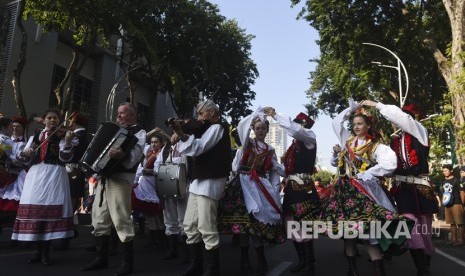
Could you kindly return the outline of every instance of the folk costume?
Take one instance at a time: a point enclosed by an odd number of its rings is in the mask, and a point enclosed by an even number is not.
[[[331,224],[327,225],[327,230],[335,234],[339,232],[338,221],[349,221],[356,223],[359,231],[363,229],[365,233],[369,233],[370,223],[380,222],[385,223],[389,221],[390,225],[387,230],[390,236],[381,235],[380,239],[371,239],[365,240],[365,245],[374,250],[373,255],[379,254],[373,245],[378,244],[382,251],[386,251],[393,244],[401,245],[406,239],[407,234],[394,237],[399,220],[406,220],[398,214],[383,188],[382,178],[393,173],[396,167],[396,157],[394,152],[387,146],[371,139],[368,135],[363,139],[353,136],[343,125],[353,111],[359,112],[369,119],[373,118],[363,109],[357,109],[359,105],[351,101],[348,107],[335,117],[333,121],[333,128],[343,149],[338,156],[334,156],[332,162],[338,169],[338,175],[332,192],[329,197],[322,201],[321,220]],[[357,275],[354,252],[348,254],[346,247],[346,252],[349,264],[349,275]],[[384,267],[382,259],[373,259],[377,274],[384,275]],[[344,243],[353,244],[354,240],[346,239]]]
[[[187,235],[185,234],[183,224],[187,206],[189,185],[186,185],[186,195],[183,199],[179,197],[163,198],[163,216],[165,227],[165,234],[168,240],[168,250],[162,259],[172,259],[178,257],[178,244],[181,240],[182,248],[183,263],[187,263],[189,257],[188,250],[186,246]],[[166,145],[171,151],[170,162],[177,164],[182,163],[186,164],[185,156],[181,156],[177,150],[177,145],[170,146]],[[160,154],[155,163],[155,170],[157,171],[160,164],[164,163],[164,159]]]
[[[294,120],[292,120],[276,113],[273,118],[278,122],[280,126],[286,130],[287,134],[294,138],[283,159],[283,163],[285,167],[286,175],[284,191],[283,212],[287,222],[293,220],[300,222],[304,216],[308,219],[318,220],[319,216],[321,202],[314,184],[312,177],[314,170],[317,150],[316,143],[316,137],[313,131],[309,129],[313,126],[314,121],[304,113],[299,113]],[[299,261],[297,265],[290,269],[293,273],[302,271],[307,275],[311,275],[314,271],[314,256],[313,241],[299,237],[292,237],[294,246],[297,252]]]
[[[92,224],[98,247],[98,255],[96,259],[87,266],[80,270],[85,271],[107,268],[108,264],[109,247],[112,225],[114,225],[122,247],[123,261],[116,275],[126,275],[131,273],[133,268],[133,240],[135,235],[133,221],[131,218],[131,194],[133,186],[134,178],[139,163],[142,157],[146,139],[146,132],[137,123],[126,127],[131,138],[126,145],[121,145],[124,150],[125,156],[111,175],[100,176],[96,190],[96,196],[92,208]]]
[[[162,149],[154,150],[150,145],[146,145],[144,150],[145,156],[144,160],[138,166],[134,182],[135,186],[131,195],[132,209],[135,213],[140,212],[144,214],[149,230],[150,236],[153,242],[155,242],[161,239],[163,224],[163,209],[156,191],[156,181],[154,173],[154,166],[157,159],[162,156]],[[144,172],[144,169],[152,171],[152,174],[148,174]]]
[[[258,266],[257,271],[266,271],[266,260],[264,256],[264,242],[281,244],[285,241],[285,235],[282,223],[282,210],[279,192],[280,175],[284,177],[284,170],[278,162],[274,149],[266,143],[253,139],[248,138],[253,120],[260,116],[264,117],[263,111],[259,110],[241,120],[237,128],[243,148],[238,149],[232,165],[232,170],[238,174],[228,185],[220,202],[219,211],[219,231],[224,234],[241,234],[241,267],[246,270],[248,263],[248,244],[249,236],[253,239],[257,255]]]
[[[29,157],[22,156],[22,151],[17,158],[20,162],[32,164],[25,178],[23,190],[21,195],[16,219],[13,227],[12,240],[29,241],[36,241],[38,249],[37,256],[29,261],[32,262],[37,262],[41,261],[44,265],[49,265],[49,248],[51,240],[73,237],[74,233],[73,228],[73,213],[70,194],[68,176],[65,167],[65,163],[71,159],[73,152],[73,143],[70,147],[66,147],[65,139],[56,133],[52,134],[53,130],[45,129],[30,138],[24,149],[30,148],[37,149],[37,155]]]
[[[219,273],[219,235],[217,227],[217,217],[218,201],[223,193],[227,178],[231,170],[229,128],[227,124],[219,122],[211,122],[205,121],[202,127],[192,135],[186,135],[186,140],[181,139],[177,144],[177,149],[179,153],[189,157],[194,157],[192,162],[189,166],[191,182],[189,188],[189,196],[186,211],[184,218],[184,230],[187,236],[186,242],[192,262],[184,275],[194,275],[190,273],[201,273],[203,270],[203,247],[206,251],[208,273]],[[203,106],[206,102],[198,104],[198,112],[203,111]],[[213,110],[207,108],[207,112]]]
[[[432,222],[433,214],[438,212],[438,203],[429,179],[428,155],[429,151],[428,133],[425,127],[412,116],[422,116],[415,105],[406,105],[402,109],[396,106],[377,103],[376,107],[385,118],[401,129],[400,133],[395,137],[391,143],[391,148],[395,151],[397,158],[397,165],[394,178],[395,182],[391,192],[397,204],[398,212],[411,219],[415,222],[411,237],[407,244],[416,265],[419,275],[429,275],[429,261],[434,250],[434,246],[432,240]]]
[[[0,133],[0,212],[15,212],[18,207],[19,198],[21,194],[23,183],[25,176],[25,172],[20,173],[22,169],[20,164],[16,160],[16,155],[25,145],[24,141],[20,142],[16,142],[4,133]]]
[[[16,160],[16,158],[26,145],[25,139],[22,135],[21,137],[12,137],[13,144],[12,147],[12,157],[11,161],[8,166],[8,170],[13,179],[16,179],[12,183],[1,188],[0,189],[0,211],[9,212],[16,212],[18,208],[21,195],[23,190],[24,182],[26,175],[25,165]]]

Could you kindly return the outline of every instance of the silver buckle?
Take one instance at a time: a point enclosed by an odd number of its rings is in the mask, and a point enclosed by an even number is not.
[[[413,183],[414,185],[415,181],[415,177],[413,176],[407,176],[406,178],[406,182],[409,183]]]

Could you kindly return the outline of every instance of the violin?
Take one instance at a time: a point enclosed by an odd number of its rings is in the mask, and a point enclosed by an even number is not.
[[[37,152],[39,148],[41,148],[43,144],[47,142],[51,137],[55,135],[60,138],[60,139],[65,137],[67,132],[72,130],[74,126],[74,121],[77,114],[76,112],[73,112],[70,116],[65,118],[61,124],[56,127],[49,130],[49,134],[45,140],[37,147],[34,150],[34,152]],[[67,124],[68,122],[69,120],[69,124]]]
[[[182,119],[168,118],[165,122],[166,125],[174,130],[179,127],[184,133],[189,135],[193,135],[197,138],[201,137],[211,125],[212,124],[208,121],[202,121],[195,119]]]

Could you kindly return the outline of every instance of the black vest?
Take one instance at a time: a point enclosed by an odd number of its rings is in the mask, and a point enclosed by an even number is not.
[[[60,149],[59,145],[62,138],[55,134],[48,139],[47,144],[44,162],[46,164],[48,164],[64,166],[64,162],[62,162],[59,158],[59,153]],[[33,142],[35,146],[33,147],[35,147],[39,146],[42,142],[40,140],[42,133],[43,132],[39,132],[34,135]],[[39,147],[37,154],[33,160],[33,164],[37,164],[41,162],[40,157],[42,153],[42,147]]]
[[[309,173],[313,175],[316,158],[317,149],[316,146],[312,149],[308,149],[304,144],[304,143],[300,141],[295,140],[292,142],[298,144],[292,147],[287,150],[294,150],[294,156],[295,160],[294,167],[294,171],[291,173]],[[284,163],[287,164],[287,162]]]
[[[210,150],[200,155],[193,158],[192,167],[192,179],[202,179],[219,178],[228,177],[232,168],[231,165],[231,151],[229,131],[229,127],[224,123],[220,123],[223,129],[223,135],[219,142]]]
[[[397,156],[397,168],[394,174],[403,175],[411,175],[415,176],[422,175],[427,175],[429,172],[428,163],[429,147],[421,144],[418,139],[408,133],[402,132],[399,137],[395,138],[391,144],[391,147],[395,152]],[[403,158],[402,151],[403,153],[403,148],[407,156],[407,160]],[[418,160],[418,164],[412,164],[412,158]],[[406,142],[403,146],[401,142],[404,135]],[[411,152],[407,152],[409,148]],[[415,153],[412,154],[413,149]],[[410,140],[410,143],[407,141]]]
[[[402,132],[400,136],[394,139],[390,147],[395,151],[397,158],[397,167],[395,174],[407,176],[407,175],[411,175],[415,176],[428,174],[428,161],[429,147],[422,145],[418,140],[418,139],[407,133]],[[424,186],[405,183],[401,183],[398,191],[394,192],[394,198],[397,204],[398,212],[401,213],[426,214],[430,214],[438,212],[438,204],[432,189],[427,188],[426,192],[430,195],[426,198],[425,193]],[[407,160],[404,159],[402,153],[402,146],[407,154]],[[402,136],[405,136],[406,143],[403,146],[401,143]],[[411,164],[416,163],[415,160],[417,160],[418,164]]]

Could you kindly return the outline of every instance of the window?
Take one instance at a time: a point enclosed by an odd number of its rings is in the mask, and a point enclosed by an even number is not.
[[[91,111],[89,109],[93,82],[90,80],[79,75],[74,82],[74,88],[72,93],[71,106],[71,111],[78,111],[82,113],[88,113]],[[51,90],[49,103],[49,107],[56,107],[58,102],[54,90],[64,78],[66,73],[66,69],[55,64],[53,71]]]

